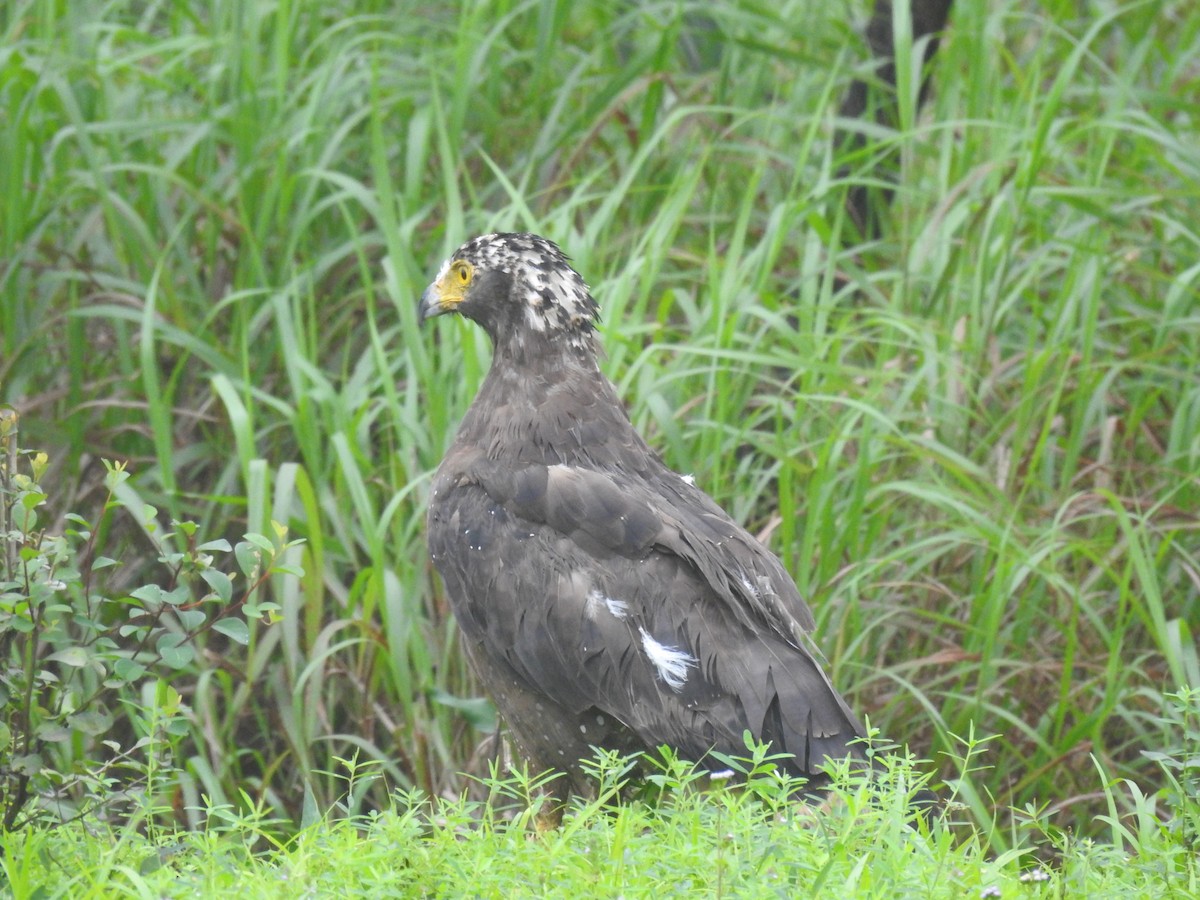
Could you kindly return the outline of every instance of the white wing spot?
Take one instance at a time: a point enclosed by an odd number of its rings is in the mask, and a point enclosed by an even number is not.
[[[688,670],[696,665],[697,659],[683,650],[663,645],[652,637],[644,629],[638,628],[644,652],[657,671],[660,678],[674,691],[679,692],[686,681]]]
[[[754,584],[744,573],[740,578],[740,582],[747,595],[757,601],[761,598],[759,587]]]
[[[695,478],[693,474],[689,474],[685,475],[680,475],[681,478],[686,484],[694,486],[695,484]]]
[[[588,617],[594,620],[599,612],[602,605],[613,616],[619,620],[624,620],[628,615],[628,603],[605,595],[600,591],[593,589],[587,594],[585,611]]]

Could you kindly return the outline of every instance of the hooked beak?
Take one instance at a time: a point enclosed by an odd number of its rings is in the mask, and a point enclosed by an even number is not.
[[[438,278],[424,290],[420,298],[418,310],[419,322],[424,322],[426,319],[456,311],[464,300],[469,286],[469,279],[465,282],[447,272],[442,272]]]
[[[439,283],[435,282],[425,289],[420,298],[418,308],[418,324],[422,323],[427,319],[447,313],[454,307],[443,304]]]

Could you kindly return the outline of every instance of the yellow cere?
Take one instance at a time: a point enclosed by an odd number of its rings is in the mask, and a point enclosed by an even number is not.
[[[449,262],[443,273],[437,280],[435,286],[438,306],[443,310],[453,309],[465,299],[465,293],[473,278],[474,268],[471,263],[461,259]]]

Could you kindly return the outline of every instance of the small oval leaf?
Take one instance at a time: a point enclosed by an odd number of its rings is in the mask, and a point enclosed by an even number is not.
[[[229,604],[232,594],[232,581],[226,574],[214,569],[206,569],[200,573],[202,578],[212,589],[224,604]]]
[[[238,643],[245,645],[249,643],[249,631],[246,622],[239,618],[226,618],[218,621],[214,624],[213,629],[227,636]]]
[[[79,668],[87,665],[90,659],[90,655],[84,647],[75,646],[63,649],[51,654],[46,658],[51,661],[60,662],[66,665]]]

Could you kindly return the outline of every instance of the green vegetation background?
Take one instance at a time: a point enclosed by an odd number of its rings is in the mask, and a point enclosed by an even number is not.
[[[959,4],[933,69],[934,93],[919,113],[912,59],[900,56],[900,129],[864,127],[898,158],[898,187],[884,239],[846,247],[845,188],[870,177],[872,154],[831,150],[835,108],[848,82],[864,72],[863,3],[619,3],[171,2],[18,0],[0,12],[0,399],[21,412],[22,446],[48,451],[54,511],[101,519],[106,459],[129,460],[131,495],[214,540],[287,525],[303,575],[266,585],[281,621],[251,621],[246,644],[209,632],[171,682],[191,714],[164,805],[178,825],[203,827],[205,804],[263,808],[286,823],[345,799],[345,759],[374,763],[380,776],[350,798],[354,811],[386,807],[392,788],[454,797],[485,769],[492,712],[467,670],[422,538],[428,479],[487,366],[486,338],[461,322],[417,330],[416,299],[446,253],[476,232],[533,229],[561,243],[600,299],[608,370],[648,440],[779,553],[812,603],[835,682],[887,737],[907,744],[959,793],[969,818],[1005,847],[1013,806],[1088,835],[1107,831],[1105,778],[1128,778],[1153,795],[1162,771],[1142,754],[1176,740],[1163,723],[1164,693],[1200,683],[1200,303],[1200,116],[1200,14],[1191,2],[1075,2]],[[106,518],[109,591],[150,579],[157,551],[132,516]],[[118,744],[138,730],[124,704],[107,709]],[[960,762],[969,736],[992,736],[969,772]],[[95,742],[60,749],[67,760],[97,751]]]

